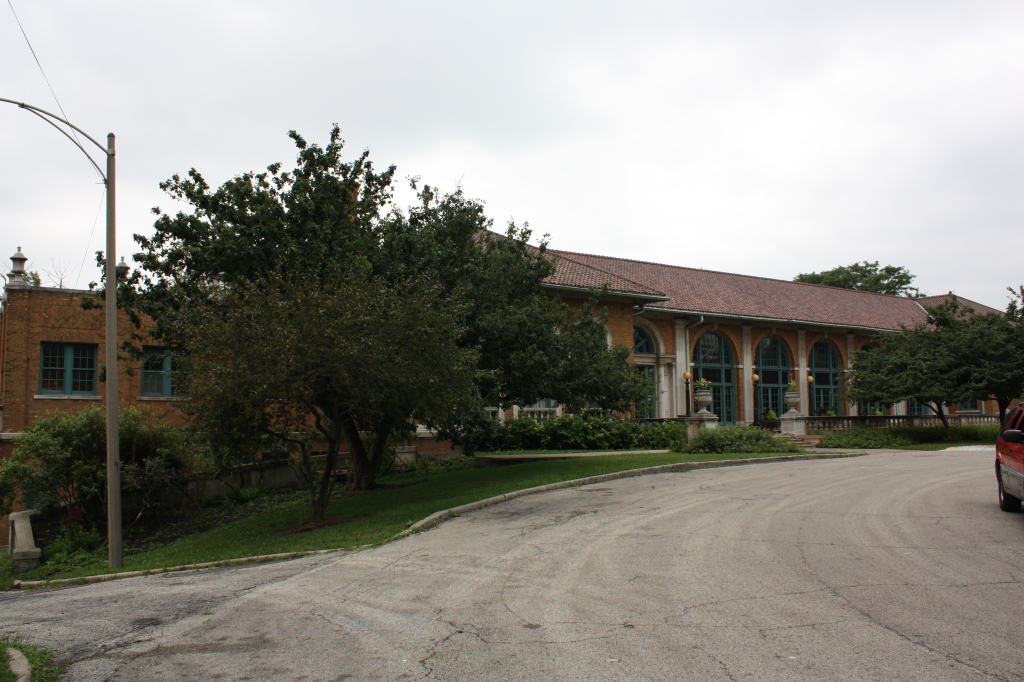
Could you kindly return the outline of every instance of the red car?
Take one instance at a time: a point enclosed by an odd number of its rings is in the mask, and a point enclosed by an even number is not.
[[[997,440],[996,449],[996,474],[998,485],[1000,509],[1009,512],[1019,512],[1024,498],[1024,433],[1021,429],[1024,425],[1024,406],[1018,406],[1011,414],[1006,423],[1006,427]]]

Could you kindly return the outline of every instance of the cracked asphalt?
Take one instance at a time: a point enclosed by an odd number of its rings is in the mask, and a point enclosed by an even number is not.
[[[752,680],[1024,680],[1024,515],[1002,513],[997,507],[991,452],[907,452],[850,458],[755,465],[646,476],[526,496],[461,516],[424,533],[373,550],[194,573],[143,577],[83,587],[0,595],[0,630],[15,630],[29,642],[53,647],[70,666],[69,680]]]

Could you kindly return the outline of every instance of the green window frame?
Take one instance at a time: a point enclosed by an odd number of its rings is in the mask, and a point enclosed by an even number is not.
[[[95,395],[97,391],[97,344],[91,344],[42,342],[41,347],[39,389],[41,395]]]
[[[756,352],[756,371],[759,377],[755,408],[758,420],[769,410],[775,411],[777,417],[782,415],[787,411],[783,397],[789,386],[790,376],[793,370],[788,352],[782,342],[774,336],[769,336],[762,339],[758,344]]]
[[[179,388],[181,381],[181,373],[173,356],[164,347],[144,347],[143,352],[141,397],[175,397],[181,395]]]
[[[643,354],[652,354],[656,353],[656,348],[653,340],[647,331],[640,327],[634,325],[634,353]]]
[[[829,410],[833,410],[836,416],[843,416],[842,390],[841,383],[842,379],[841,368],[838,354],[833,346],[826,341],[820,340],[814,344],[811,350],[810,372],[814,379],[812,401],[813,415],[822,415]]]
[[[928,416],[934,414],[929,405],[915,400],[907,400],[907,414],[913,416]]]
[[[708,379],[712,395],[711,412],[719,416],[719,424],[734,424],[736,419],[735,398],[735,367],[734,356],[728,343],[723,336],[715,332],[706,332],[698,338],[694,355],[694,380]]]

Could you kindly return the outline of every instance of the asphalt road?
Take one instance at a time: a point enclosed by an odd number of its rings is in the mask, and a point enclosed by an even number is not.
[[[16,630],[29,641],[55,647],[71,665],[69,680],[888,680],[1024,680],[1024,517],[998,511],[991,453],[905,452],[854,458],[733,467],[635,478],[527,496],[459,517],[425,533],[360,553],[198,573],[148,577],[30,594],[0,594],[0,630]]]

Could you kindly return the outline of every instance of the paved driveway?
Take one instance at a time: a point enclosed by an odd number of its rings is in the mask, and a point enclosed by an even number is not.
[[[846,459],[758,465],[643,477],[528,496],[465,515],[432,530],[381,548],[331,559],[306,560],[187,576],[156,576],[0,599],[0,628],[14,627],[32,641],[58,646],[74,663],[70,679],[157,680],[585,680],[1024,680],[1024,517],[997,510],[990,453],[907,452]],[[200,586],[178,585],[182,608],[169,610],[165,583],[185,580],[218,582],[248,575],[252,589],[222,587],[202,604],[186,603]]]

